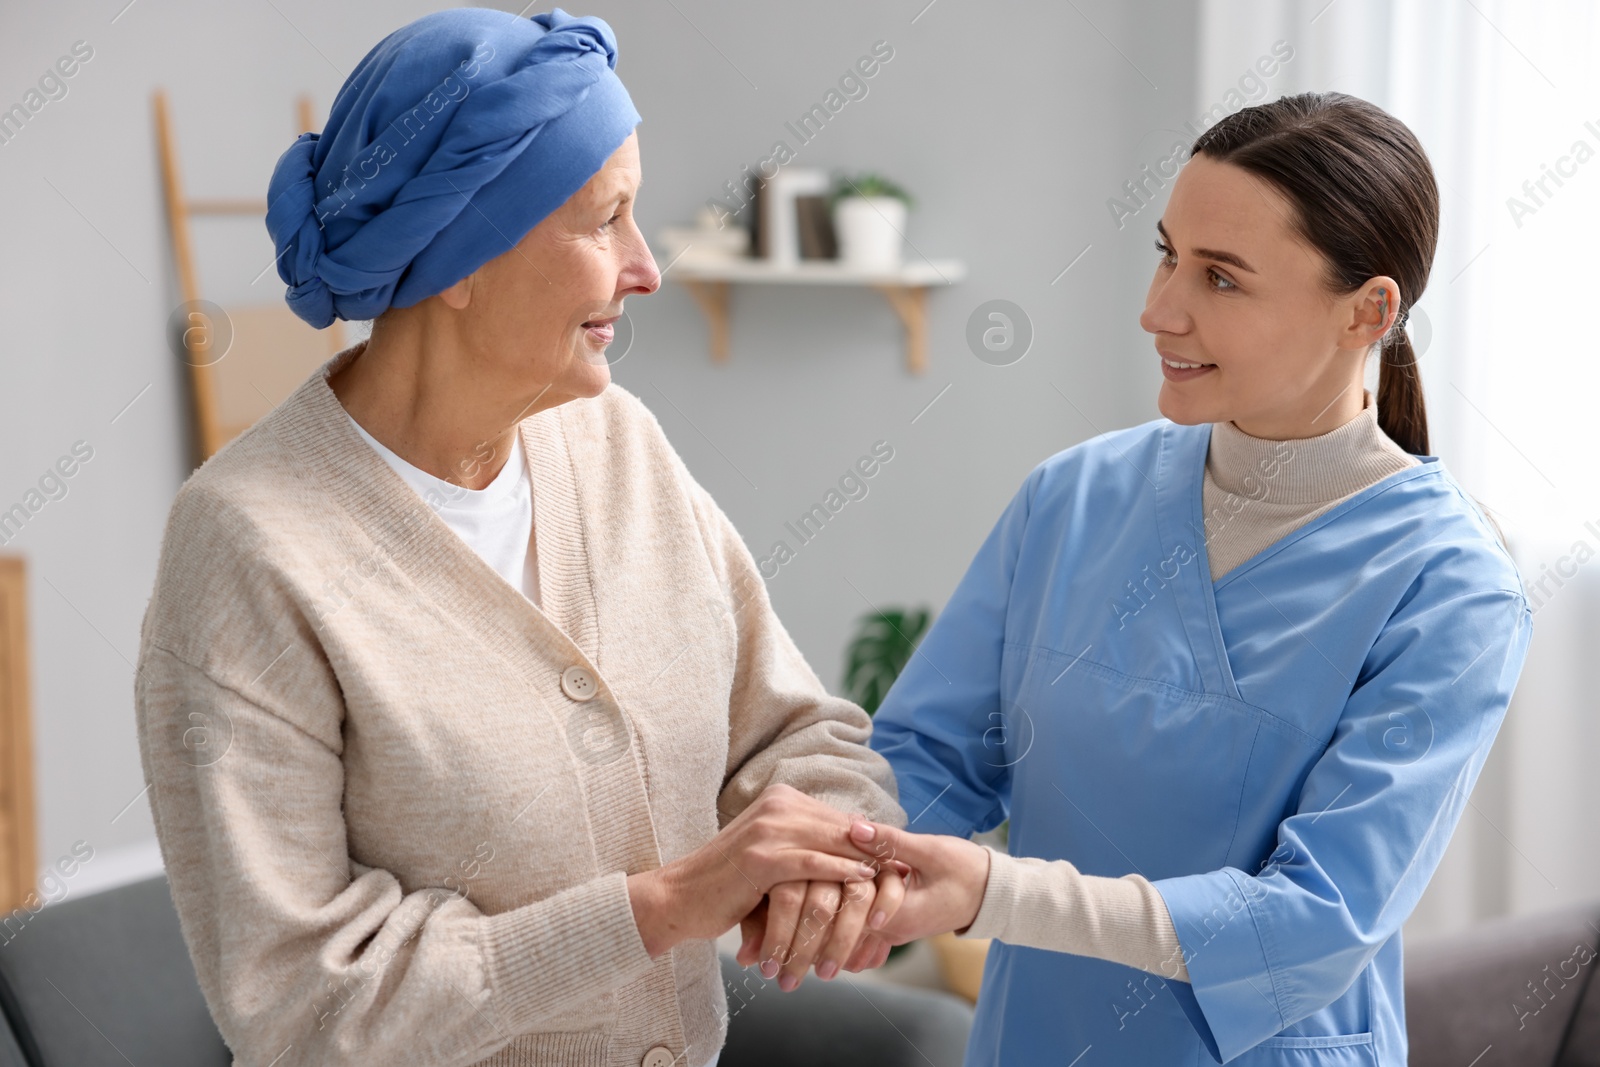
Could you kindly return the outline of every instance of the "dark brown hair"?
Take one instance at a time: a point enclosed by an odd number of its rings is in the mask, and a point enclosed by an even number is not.
[[[1223,118],[1195,141],[1190,152],[1233,164],[1274,185],[1295,207],[1292,224],[1301,238],[1324,255],[1330,265],[1329,291],[1346,296],[1379,274],[1394,278],[1404,299],[1395,321],[1407,313],[1425,291],[1438,238],[1439,196],[1431,163],[1408,126],[1377,106],[1345,93],[1307,92],[1250,107]],[[1427,420],[1415,352],[1403,329],[1396,327],[1381,342],[1377,408],[1380,428],[1409,454],[1429,454]]]

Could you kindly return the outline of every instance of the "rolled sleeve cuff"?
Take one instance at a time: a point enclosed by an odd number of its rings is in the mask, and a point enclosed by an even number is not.
[[[1273,972],[1248,892],[1239,882],[1240,874],[1224,869],[1204,873],[1158,880],[1152,883],[1166,904],[1183,952],[1189,983],[1172,982],[1169,986],[1215,1060],[1225,1063],[1288,1026],[1281,1012]]]
[[[807,791],[809,795],[841,812],[861,815],[870,821],[899,828],[904,828],[907,816],[890,794],[876,784],[864,779],[862,788],[853,791],[835,788]]]

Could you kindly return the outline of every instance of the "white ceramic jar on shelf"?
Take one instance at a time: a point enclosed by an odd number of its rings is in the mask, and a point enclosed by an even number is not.
[[[866,269],[894,270],[901,266],[904,235],[908,213],[906,203],[896,196],[843,196],[835,203],[833,217],[840,261],[850,266]]]

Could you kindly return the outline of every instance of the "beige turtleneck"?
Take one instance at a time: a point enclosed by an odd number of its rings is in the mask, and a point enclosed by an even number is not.
[[[1214,423],[1203,484],[1207,552],[1213,581],[1365,486],[1420,461],[1400,448],[1378,425],[1376,403],[1370,391],[1363,390],[1363,411],[1342,425],[1317,437],[1280,441],[1251,437],[1229,422]],[[989,877],[975,922],[957,935],[964,938],[995,938],[1007,943],[1101,958],[1181,981],[1189,980],[1178,938],[1163,900],[1151,882],[1135,872],[1119,877],[1084,875],[1069,861],[1010,856],[985,846],[990,854]]]
[[[1364,390],[1362,411],[1337,428],[1315,437],[1281,441],[1252,437],[1229,422],[1214,423],[1203,484],[1206,543],[1213,581],[1353,494],[1391,474],[1420,462],[1387,436],[1378,425],[1376,403],[1370,391]]]

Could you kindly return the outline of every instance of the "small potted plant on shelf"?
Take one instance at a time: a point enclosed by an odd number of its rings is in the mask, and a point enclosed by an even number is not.
[[[852,177],[841,173],[835,176],[829,198],[838,248],[838,258],[844,265],[871,270],[893,271],[901,265],[904,234],[912,198],[901,186],[875,173],[869,172]]]

